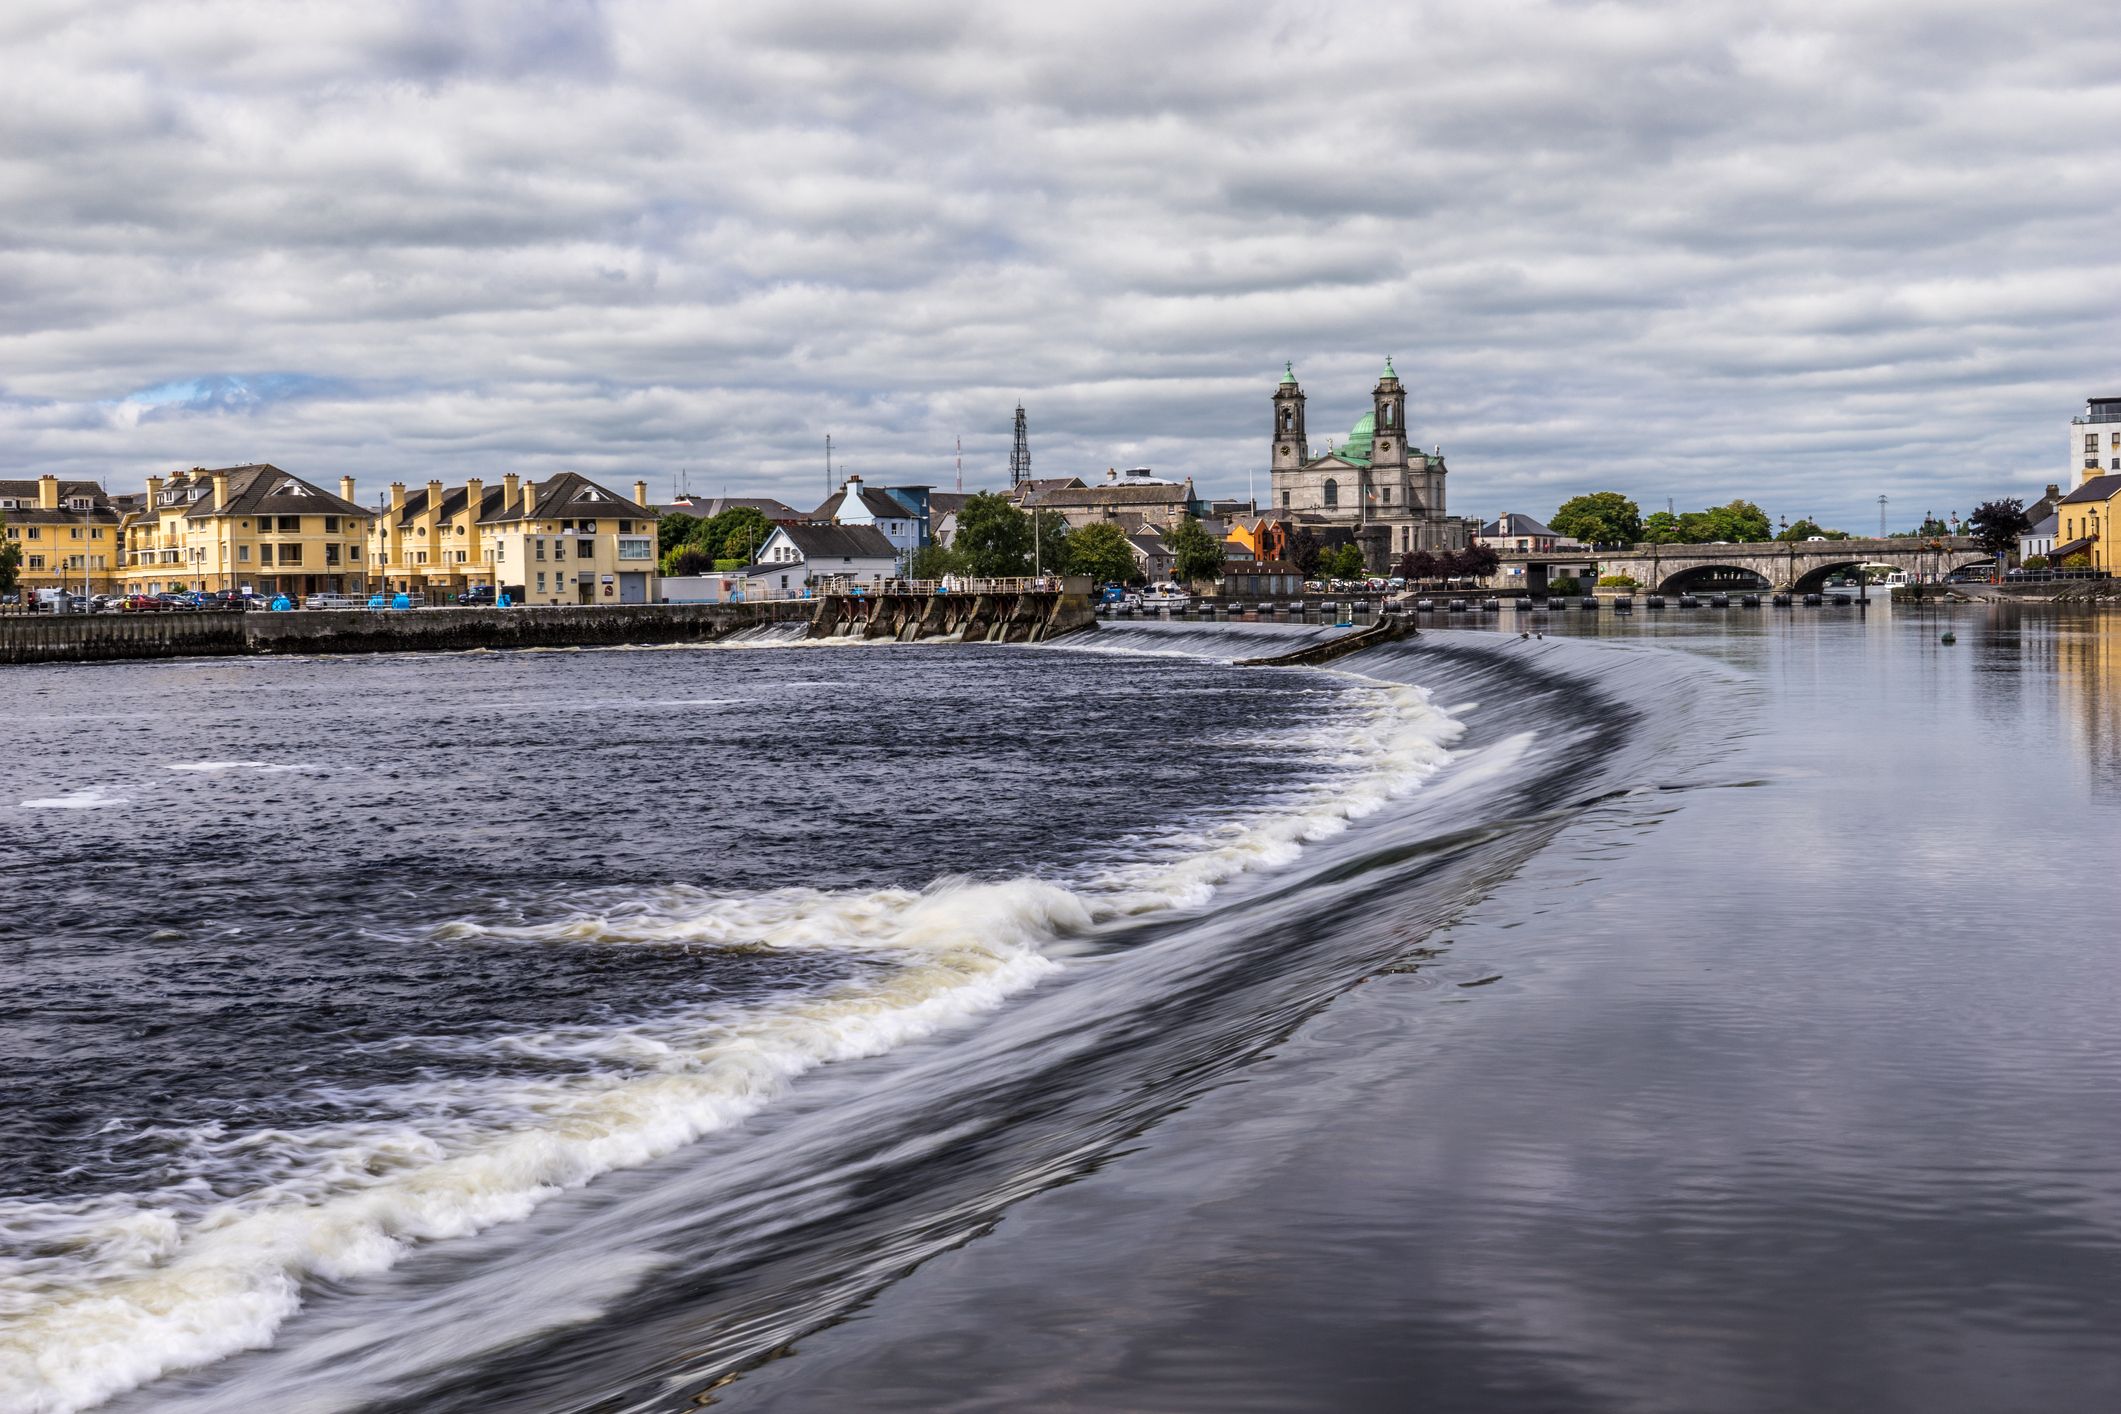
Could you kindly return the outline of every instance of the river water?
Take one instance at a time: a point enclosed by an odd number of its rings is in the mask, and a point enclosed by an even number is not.
[[[40,667],[0,675],[7,733],[0,1017],[0,1410],[549,1410],[806,1409],[2087,1410],[2121,1407],[2121,994],[2110,856],[2121,811],[2121,618],[1989,610],[1942,619],[1899,610],[1696,611],[1436,631],[1314,671],[1231,666],[1327,636],[1322,628],[1132,624],[1043,648],[789,646]]]

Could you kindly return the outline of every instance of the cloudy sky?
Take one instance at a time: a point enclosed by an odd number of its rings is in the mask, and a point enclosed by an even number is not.
[[[1649,507],[1755,497],[1771,512],[1875,529],[1882,492],[1895,525],[2067,477],[2066,421],[2089,394],[2121,393],[2121,35],[2079,3],[1395,3],[580,3],[9,0],[0,31],[0,476],[58,471],[133,490],[152,471],[255,460],[364,486],[575,468],[611,481],[819,499],[828,431],[843,465],[870,478],[952,484],[959,436],[968,487],[1005,481],[1012,409],[1027,405],[1038,475],[1147,464],[1220,493],[1264,492],[1269,396],[1287,359],[1306,385],[1314,441],[1354,423],[1386,354],[1413,388],[1413,427],[1449,454],[1453,512],[1548,511],[1577,490],[1624,489]]]

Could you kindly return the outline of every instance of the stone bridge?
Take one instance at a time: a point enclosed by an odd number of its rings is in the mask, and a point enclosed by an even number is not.
[[[1719,584],[1803,593],[1816,590],[1831,576],[1864,564],[1883,564],[1906,570],[1911,578],[1934,581],[1965,565],[1991,563],[1993,558],[1968,537],[1942,537],[1931,539],[1852,539],[1824,541],[1711,544],[1638,544],[1628,548],[1573,552],[1504,552],[1503,564],[1525,566],[1525,583],[1535,590],[1543,588],[1548,570],[1595,561],[1599,575],[1629,575],[1653,592],[1675,593]]]

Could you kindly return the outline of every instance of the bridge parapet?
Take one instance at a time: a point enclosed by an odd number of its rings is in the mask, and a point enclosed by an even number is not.
[[[1836,572],[1864,564],[1888,564],[1919,578],[1941,578],[1952,570],[1993,558],[1968,536],[1928,538],[1856,538],[1822,541],[1709,544],[1639,544],[1623,549],[1502,553],[1502,563],[1527,567],[1595,561],[1600,575],[1627,575],[1657,591],[1678,586],[1685,581],[1742,572],[1779,591],[1814,586]]]

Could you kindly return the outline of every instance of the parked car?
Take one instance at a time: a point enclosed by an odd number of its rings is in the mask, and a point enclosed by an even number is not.
[[[466,591],[457,601],[461,607],[495,607],[497,600],[495,589],[491,586],[476,586]]]

